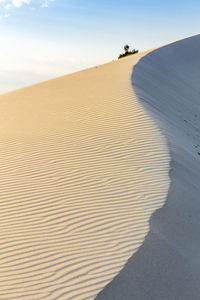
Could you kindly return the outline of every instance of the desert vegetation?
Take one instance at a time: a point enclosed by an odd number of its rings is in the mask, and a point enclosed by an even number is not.
[[[120,54],[118,58],[119,59],[120,59],[124,57],[138,53],[139,51],[135,49],[131,50],[129,50],[130,48],[130,46],[126,44],[124,47],[124,53]]]

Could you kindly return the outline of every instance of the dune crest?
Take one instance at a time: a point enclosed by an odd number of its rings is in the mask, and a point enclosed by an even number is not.
[[[200,188],[200,88],[199,80],[200,76],[200,34],[165,46],[155,50],[143,57],[133,69],[132,80],[134,89],[142,105],[157,123],[167,139],[171,156],[170,169],[170,186],[165,205],[160,209],[154,212],[150,220],[150,230],[139,250],[131,257],[126,265],[110,284],[106,286],[96,299],[111,300],[128,300],[132,299],[143,300],[195,300],[200,299],[200,261],[199,257],[200,241],[199,235],[200,221],[200,206],[199,202]]]
[[[0,96],[0,151],[1,180],[0,185],[0,238],[1,242],[0,253],[0,294],[3,300],[14,299],[93,299],[102,288],[111,281],[124,265],[129,257],[135,252],[142,243],[149,229],[148,222],[152,212],[163,205],[169,185],[168,171],[169,157],[165,139],[139,103],[131,87],[131,74],[133,66],[143,54],[132,57],[49,81]]]

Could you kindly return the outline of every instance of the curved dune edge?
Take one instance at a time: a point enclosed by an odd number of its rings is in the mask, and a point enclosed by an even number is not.
[[[132,76],[133,87],[142,105],[157,123],[168,141],[171,159],[170,170],[170,187],[165,205],[154,213],[150,220],[150,230],[143,244],[136,253],[132,256],[119,274],[95,299],[103,299],[128,300],[132,299],[143,300],[195,300],[200,299],[200,261],[199,257],[200,241],[199,235],[200,221],[200,204],[199,200],[200,190],[200,88],[199,80],[200,76],[200,35],[192,37],[182,40],[158,49],[144,56],[134,68]]]
[[[0,147],[1,151],[0,162],[1,170],[0,193],[0,241],[0,294],[3,299],[38,299],[93,299],[102,288],[111,281],[142,243],[149,228],[148,222],[152,212],[162,206],[165,200],[169,184],[168,172],[169,156],[165,140],[154,123],[145,112],[133,92],[130,79],[133,66],[143,54],[132,57],[19,90],[0,96]]]

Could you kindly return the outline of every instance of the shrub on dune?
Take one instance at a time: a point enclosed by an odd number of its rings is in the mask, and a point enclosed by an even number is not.
[[[126,44],[124,47],[124,50],[125,52],[119,55],[118,59],[120,59],[127,56],[135,54],[139,52],[138,50],[134,49],[131,51],[128,50],[130,49],[129,45]]]

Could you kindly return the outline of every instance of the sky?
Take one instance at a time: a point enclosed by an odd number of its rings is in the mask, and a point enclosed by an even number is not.
[[[194,0],[172,0],[165,1],[157,0],[89,0],[0,0],[0,94],[5,92],[42,81],[104,63],[117,59],[118,55],[122,52],[124,44],[129,44],[131,48],[135,48],[142,51],[162,45],[190,36],[198,34],[200,27],[200,0]]]

